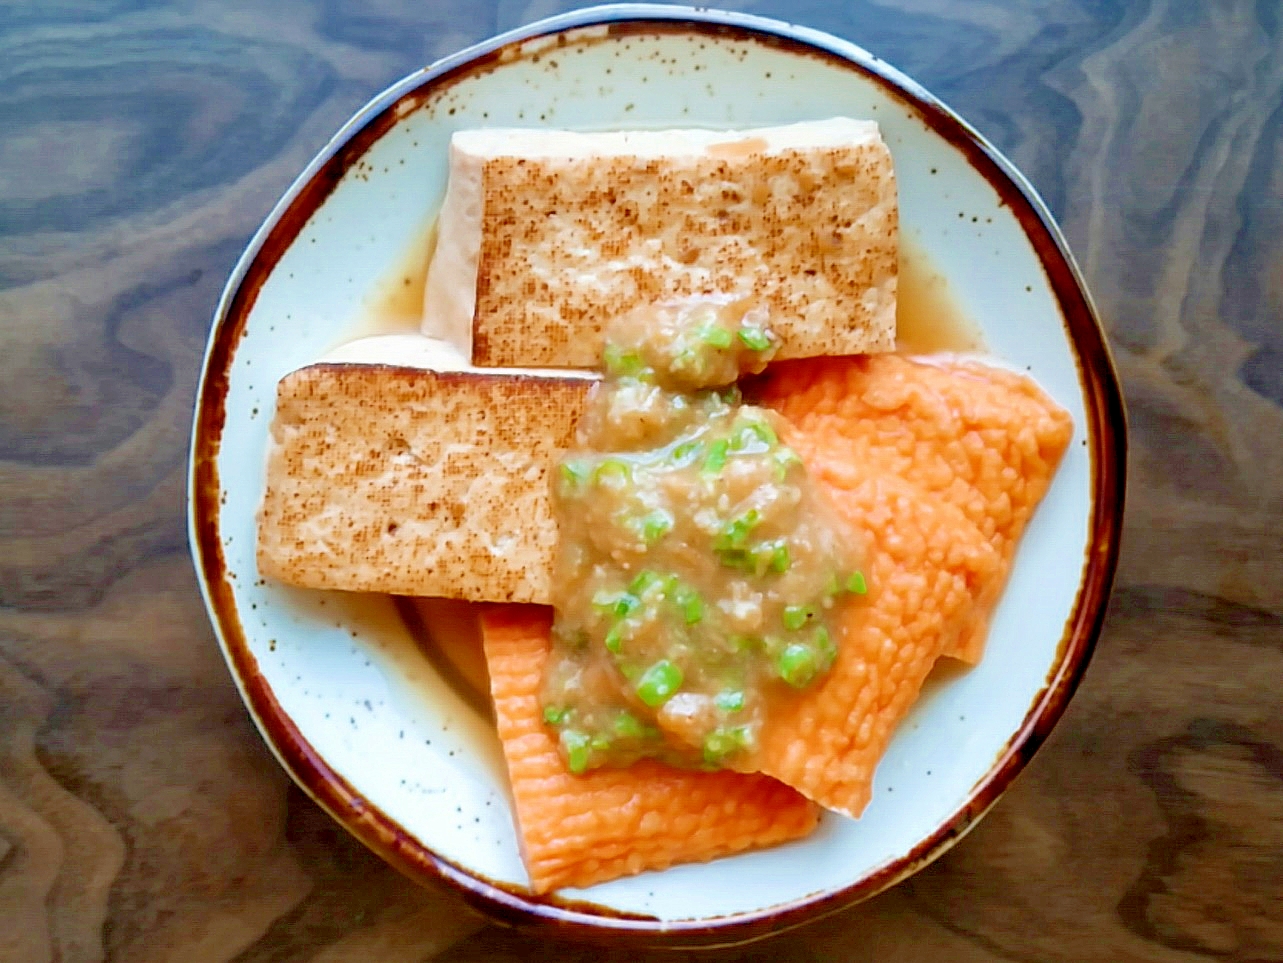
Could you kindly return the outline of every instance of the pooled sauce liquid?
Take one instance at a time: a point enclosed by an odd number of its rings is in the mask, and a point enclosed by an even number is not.
[[[964,312],[954,296],[947,278],[935,269],[925,251],[913,241],[901,239],[897,307],[897,352],[903,354],[962,353],[984,351],[984,342],[979,327]]]
[[[364,307],[347,341],[379,335],[414,333],[419,332],[423,314],[424,296],[429,265],[437,243],[437,219],[435,215],[419,232],[391,270],[374,285],[364,298]]]
[[[907,354],[984,351],[980,330],[957,303],[947,279],[935,269],[924,249],[906,238],[901,241],[898,289],[897,351]],[[483,719],[492,719],[488,683],[475,608],[469,603],[435,599],[397,599],[396,609],[412,638],[448,687]],[[375,284],[366,297],[366,308],[348,339],[420,330],[428,267],[438,236],[435,216],[412,242],[392,270]]]

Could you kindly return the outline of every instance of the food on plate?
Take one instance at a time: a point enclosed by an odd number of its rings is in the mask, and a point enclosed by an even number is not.
[[[891,156],[874,122],[835,118],[785,126],[736,131],[680,130],[587,133],[550,130],[498,129],[459,131],[451,139],[449,180],[425,292],[424,333],[470,347],[471,360],[480,367],[533,366],[595,367],[600,357],[604,323],[638,305],[698,294],[748,297],[768,311],[781,338],[779,358],[889,351],[894,347],[899,212]]]
[[[844,609],[864,586],[858,538],[814,486],[800,457],[778,437],[788,427],[773,413],[741,402],[736,384],[740,374],[761,372],[780,343],[765,312],[739,301],[688,300],[638,308],[616,320],[608,330],[604,351],[605,380],[594,387],[573,448],[559,464],[553,499],[559,534],[554,584],[554,646],[545,680],[544,708],[571,773],[653,757],[679,765],[729,767],[753,753],[773,703],[792,698],[824,677],[838,652]]]
[[[951,502],[990,540],[1006,572],[1025,527],[1049,486],[1074,430],[1070,416],[1031,379],[997,367],[953,359],[933,361],[890,355],[877,357],[820,359],[774,366],[759,388],[758,399],[784,416],[808,442],[807,464],[827,478],[844,479],[860,465],[876,465],[897,476],[911,479]],[[946,645],[945,654],[973,664],[982,656],[988,618],[978,617],[970,630]],[[988,582],[978,613],[991,611],[1006,584],[1005,574]]]
[[[524,858],[535,893],[570,885],[582,887],[622,876],[684,862],[701,861],[806,836],[817,824],[818,808],[795,791],[766,776],[676,768],[648,759],[627,768],[598,769],[577,776],[568,772],[543,716],[539,694],[550,644],[551,610],[543,606],[487,606],[480,617],[498,730],[506,761]]]
[[[424,294],[423,335],[366,339],[281,380],[257,539],[261,573],[295,585],[521,604],[483,606],[483,646],[525,861],[536,893],[714,857],[807,835],[822,807],[857,818],[868,804],[876,765],[939,658],[978,662],[1022,532],[1049,485],[1073,432],[1069,417],[1030,378],[969,359],[894,355],[899,215],[890,156],[873,123],[840,119],[752,131],[559,132],[498,130],[459,132],[452,141],[450,178]]]
[[[550,468],[570,442],[585,399],[586,380],[569,376],[501,375],[354,364],[317,364],[289,374],[279,383],[264,497],[258,515],[257,563],[261,574],[298,586],[480,600],[546,601],[550,594],[550,561],[556,540],[547,491]]]

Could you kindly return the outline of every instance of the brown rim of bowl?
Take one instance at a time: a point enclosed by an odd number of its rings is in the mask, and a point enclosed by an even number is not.
[[[677,947],[715,946],[746,942],[787,930],[867,899],[919,870],[950,848],[992,806],[1050,733],[1083,675],[1101,629],[1118,556],[1124,497],[1126,438],[1125,412],[1108,345],[1078,270],[1049,211],[1022,174],[970,126],[918,84],[857,46],[821,32],[744,14],[670,6],[623,4],[589,8],[538,22],[488,40],[405,78],[371,101],[346,124],[289,189],[251,241],[228,281],[215,316],[196,405],[190,475],[190,536],[205,599],[231,671],[264,738],[297,783],[362,842],[412,879],[448,883],[488,917],[555,937]],[[608,36],[683,33],[754,43],[854,69],[885,88],[964,155],[1014,213],[1035,248],[1061,310],[1075,353],[1084,395],[1093,474],[1091,540],[1074,609],[1068,620],[1055,665],[1020,727],[964,804],[914,849],[849,886],[755,912],[719,918],[664,922],[653,918],[622,915],[592,904],[542,898],[486,880],[436,855],[357,793],[308,743],[274,697],[247,645],[234,602],[219,538],[220,489],[217,466],[230,364],[257,294],[286,249],[350,167],[406,113],[457,81],[494,69],[534,38],[549,38],[564,44],[567,31],[605,27]]]

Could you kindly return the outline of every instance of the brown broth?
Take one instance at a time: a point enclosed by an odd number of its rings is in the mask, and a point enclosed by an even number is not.
[[[417,332],[421,325],[428,268],[437,243],[437,219],[434,215],[413,239],[392,269],[375,283],[364,299],[364,308],[347,340],[351,341],[371,336]]]
[[[907,239],[901,239],[897,310],[897,352],[904,354],[960,353],[984,351],[984,341],[979,327],[963,310],[957,301],[947,278],[936,269],[925,250],[918,244]]]

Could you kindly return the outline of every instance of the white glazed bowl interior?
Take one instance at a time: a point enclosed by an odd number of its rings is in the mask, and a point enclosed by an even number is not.
[[[409,839],[469,875],[518,890],[526,885],[497,740],[481,713],[442,681],[386,599],[300,591],[259,580],[254,557],[255,523],[277,380],[356,334],[373,295],[401,265],[434,216],[446,186],[448,140],[455,129],[494,125],[614,128],[625,126],[755,126],[842,115],[877,119],[895,157],[904,237],[925,251],[1000,363],[1031,374],[1073,415],[1077,433],[1050,492],[1025,535],[980,666],[935,679],[896,735],[877,772],[872,803],[859,821],[828,814],[813,837],[773,849],[628,878],[560,895],[623,913],[674,921],[735,920],[844,890],[907,861],[924,840],[956,821],[1006,754],[1063,661],[1062,641],[1084,578],[1093,519],[1093,464],[1085,436],[1087,399],[1071,337],[1036,248],[995,187],[898,92],[841,60],[739,32],[724,35],[682,28],[617,34],[593,26],[557,39],[536,39],[475,71],[456,60],[399,84],[349,125],[301,179],[304,184],[372,116],[418,86],[394,111],[395,121],[345,171],[273,265],[245,314],[242,333],[231,349],[222,399],[203,393],[202,405],[222,404],[225,421],[215,457],[221,505],[204,535],[194,526],[194,541],[215,537],[225,566],[226,597],[206,586],[225,640],[229,604],[259,677],[252,683],[236,671],[252,711],[274,748],[280,733],[265,725],[255,687],[266,688],[311,751]],[[269,219],[231,283],[217,320],[225,325],[238,287],[293,195]],[[860,52],[831,38],[818,38],[845,53]],[[350,813],[334,813],[351,827],[360,821]]]

